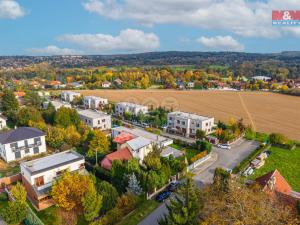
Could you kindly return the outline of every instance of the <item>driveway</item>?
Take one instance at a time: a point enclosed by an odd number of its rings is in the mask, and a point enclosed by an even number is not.
[[[214,147],[213,147],[211,159],[207,161],[192,171],[195,175],[193,178],[195,182],[198,187],[203,187],[204,184],[212,183],[213,179],[214,172],[217,167],[222,167],[232,169],[237,165],[245,158],[255,149],[259,146],[259,143],[254,141],[248,141],[241,139],[231,146],[232,147],[230,150],[226,150]],[[167,209],[165,205],[167,203],[164,203],[155,210],[137,225],[158,225],[157,220],[167,213]]]

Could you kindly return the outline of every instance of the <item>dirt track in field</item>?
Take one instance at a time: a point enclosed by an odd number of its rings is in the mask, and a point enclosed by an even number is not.
[[[150,106],[163,106],[183,111],[195,113],[202,115],[213,116],[217,120],[228,121],[230,117],[239,118],[243,118],[246,124],[251,124],[257,131],[266,132],[279,132],[284,134],[290,138],[300,140],[300,97],[291,96],[264,92],[241,92],[219,91],[188,91],[166,90],[84,90],[80,92],[84,95],[94,95],[108,98],[111,102],[124,101],[128,101],[142,104]]]

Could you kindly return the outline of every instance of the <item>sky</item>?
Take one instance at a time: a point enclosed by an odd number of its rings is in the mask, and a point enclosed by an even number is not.
[[[0,0],[0,55],[55,55],[100,54],[115,54],[160,51],[228,51],[265,53],[287,51],[300,51],[300,26],[288,27],[272,26],[271,15],[273,10],[300,10],[300,0],[294,0]]]

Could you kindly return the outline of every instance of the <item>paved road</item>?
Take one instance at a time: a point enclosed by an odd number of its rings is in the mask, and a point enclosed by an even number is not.
[[[233,144],[231,150],[226,150],[214,147],[212,151],[212,157],[200,166],[196,168],[193,172],[196,175],[192,178],[196,181],[195,182],[198,187],[202,187],[204,184],[211,183],[213,179],[214,170],[218,167],[222,167],[232,169],[252,152],[256,148],[258,147],[259,143],[251,141],[240,140]],[[166,208],[165,203],[159,207],[152,212],[151,214],[137,225],[158,225],[157,220],[168,212]]]

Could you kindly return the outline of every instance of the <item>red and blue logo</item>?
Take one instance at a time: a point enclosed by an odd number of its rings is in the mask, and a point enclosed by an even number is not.
[[[272,13],[272,25],[277,26],[300,26],[300,10],[273,10]]]

